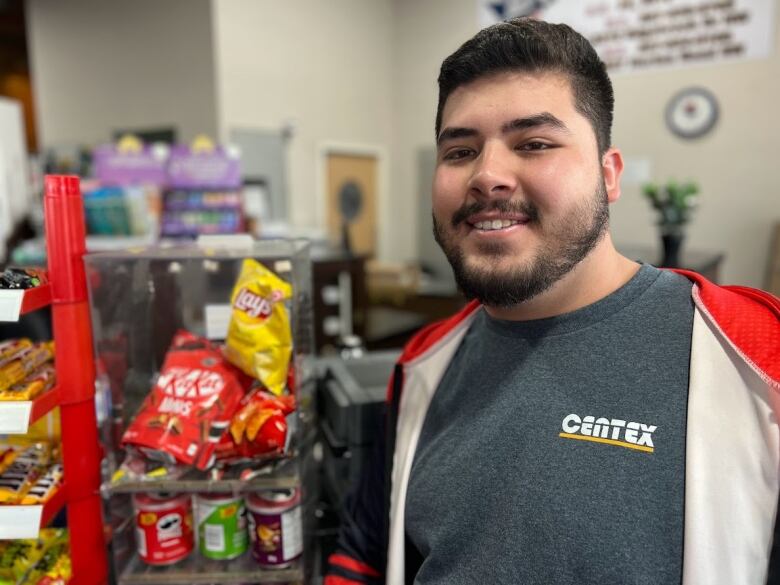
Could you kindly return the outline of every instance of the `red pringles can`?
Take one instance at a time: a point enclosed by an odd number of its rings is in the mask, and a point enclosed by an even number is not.
[[[194,542],[191,497],[187,494],[172,495],[168,494],[145,494],[139,493],[133,495],[137,546],[140,559],[150,565],[170,565],[187,557],[194,549]]]
[[[287,568],[301,555],[303,546],[302,529],[301,498],[300,488],[293,489],[278,489],[262,491],[248,495],[246,500],[252,555],[259,565],[266,568]]]

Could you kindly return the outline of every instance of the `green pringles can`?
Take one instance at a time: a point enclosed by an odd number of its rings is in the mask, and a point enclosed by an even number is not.
[[[218,560],[227,560],[236,558],[243,554],[248,549],[247,516],[243,498],[228,494],[221,494],[200,494],[195,497],[195,502],[197,523],[198,545],[201,555],[206,558]]]

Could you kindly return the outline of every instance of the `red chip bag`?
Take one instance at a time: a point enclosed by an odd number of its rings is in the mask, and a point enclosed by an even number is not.
[[[251,380],[224,359],[220,350],[207,340],[186,332],[178,332],[167,354],[160,374],[153,388],[123,436],[123,443],[137,446],[148,455],[166,454],[181,463],[205,469],[211,465],[216,447],[240,404]]]
[[[232,461],[270,455],[279,455],[283,453],[286,444],[288,429],[287,416],[295,411],[295,401],[293,396],[275,396],[266,391],[256,390],[245,397],[230,424],[229,430],[222,438],[217,449],[217,458],[221,461]]]

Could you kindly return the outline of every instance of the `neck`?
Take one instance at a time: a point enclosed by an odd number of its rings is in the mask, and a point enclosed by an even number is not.
[[[491,317],[504,320],[522,321],[547,318],[571,312],[599,301],[624,285],[639,271],[639,265],[618,253],[613,246],[610,235],[606,234],[602,240],[583,261],[545,292],[529,300],[514,306],[502,308],[485,306],[486,310]]]

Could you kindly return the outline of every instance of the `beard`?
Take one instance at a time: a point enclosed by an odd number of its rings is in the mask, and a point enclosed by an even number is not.
[[[498,200],[465,204],[454,213],[448,229],[433,216],[434,238],[445,254],[453,270],[457,286],[468,299],[476,299],[485,305],[498,308],[508,308],[529,300],[546,291],[570,272],[592,251],[606,233],[609,223],[609,212],[606,189],[602,177],[594,195],[561,218],[547,221],[534,204],[524,201]],[[522,228],[534,230],[539,237],[538,249],[534,257],[524,263],[501,269],[498,264],[509,257],[512,247],[501,242],[481,243],[477,246],[481,263],[476,265],[477,259],[468,262],[455,230],[470,216],[485,211],[497,211],[503,213],[523,213],[530,221]]]

